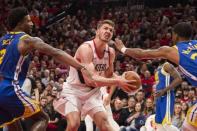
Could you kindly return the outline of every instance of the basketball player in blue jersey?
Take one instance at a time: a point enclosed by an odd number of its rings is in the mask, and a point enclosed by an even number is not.
[[[35,49],[43,53],[47,54],[51,56],[55,59],[64,64],[68,64],[72,66],[81,71],[91,78],[90,74],[85,68],[69,55],[63,51],[52,47],[44,42],[44,41],[37,37],[32,37],[26,33],[30,33],[33,24],[31,20],[27,10],[21,7],[19,7],[12,10],[8,18],[8,24],[12,32],[9,32],[0,39],[0,71],[2,78],[0,81],[0,127],[7,125],[9,131],[20,131],[22,130],[17,121],[20,117],[26,118],[31,117],[35,122],[29,130],[32,131],[45,131],[46,129],[48,119],[41,109],[36,101],[30,98],[27,94],[22,91],[21,87],[25,79],[29,64],[30,60],[29,57],[29,53]]]
[[[156,93],[155,95],[157,99],[156,100],[156,110],[155,121],[158,125],[159,123],[158,128],[158,130],[173,128],[172,126],[171,119],[174,109],[174,103],[175,99],[174,92],[173,88],[174,88],[179,85],[182,81],[181,77],[177,70],[176,70],[174,66],[167,62],[162,65],[158,67],[156,74],[155,72],[156,88]],[[159,128],[163,128],[161,129],[159,129]]]
[[[192,85],[192,86],[197,87],[197,40],[189,40],[192,36],[192,28],[190,24],[183,22],[175,25],[172,34],[172,40],[174,44],[177,44],[175,46],[171,47],[167,46],[163,46],[157,49],[151,49],[145,50],[138,48],[126,48],[121,40],[117,39],[115,40],[115,44],[118,50],[120,50],[122,53],[131,57],[142,59],[145,58],[162,58],[167,59],[173,63],[179,66],[180,69],[183,73],[187,79]],[[196,102],[189,110],[187,114],[187,117],[183,125],[183,131],[196,131],[197,129],[197,104]]]

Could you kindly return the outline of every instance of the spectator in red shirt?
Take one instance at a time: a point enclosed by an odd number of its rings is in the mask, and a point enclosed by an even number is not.
[[[160,40],[160,46],[169,46],[171,41],[171,34],[169,33],[165,34],[164,34],[162,38]]]
[[[150,71],[146,70],[148,71],[145,71],[144,75],[144,79],[143,77],[141,81],[142,81],[142,87],[145,93],[145,97],[150,97],[151,93],[152,95],[153,86],[155,81],[153,75],[152,77]]]
[[[183,91],[183,98],[181,99],[183,103],[184,102],[189,102],[189,95],[188,97],[189,93],[189,89],[188,88],[184,88]]]

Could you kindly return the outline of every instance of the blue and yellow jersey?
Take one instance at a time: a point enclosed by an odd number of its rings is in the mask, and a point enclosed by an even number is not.
[[[170,74],[166,72],[163,68],[163,66],[162,66],[158,67],[158,68],[155,74],[156,87],[156,91],[164,89],[164,88],[170,84],[173,79],[170,75]]]
[[[156,99],[156,115],[155,119],[156,123],[164,125],[167,124],[171,124],[171,117],[173,113],[174,107],[174,101],[175,97],[174,94],[174,90],[168,90],[166,94]],[[166,63],[164,64],[158,68],[156,74],[155,72],[156,88],[156,92],[165,88],[170,85],[170,84],[173,80],[173,79],[170,75],[170,74],[165,71],[163,67]]]
[[[174,47],[177,48],[179,55],[179,67],[181,71],[182,71],[186,78],[193,86],[197,86],[197,68],[196,70],[197,66],[197,40],[192,40],[183,42],[176,43],[178,44]]]
[[[0,71],[2,76],[3,74],[3,78],[4,79],[0,80],[0,111],[0,128],[6,125],[8,125],[14,122],[22,117],[24,118],[29,117],[40,111],[40,108],[37,102],[34,100],[22,90],[22,84],[23,84],[26,77],[26,73],[27,73],[30,60],[29,55],[24,56],[19,53],[18,47],[19,41],[23,39],[28,36],[28,35],[23,32],[12,32],[5,35],[1,38],[0,39]]]
[[[26,77],[26,73],[27,73],[30,60],[29,56],[22,56],[19,51],[18,48],[18,44],[20,40],[28,36],[26,33],[22,32],[10,32],[2,37],[1,39],[0,37],[0,69],[1,75],[2,75],[4,80],[15,81],[16,83],[16,81],[20,83],[21,86]]]

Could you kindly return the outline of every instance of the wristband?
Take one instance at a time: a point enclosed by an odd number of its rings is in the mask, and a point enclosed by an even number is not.
[[[125,47],[124,46],[121,50],[122,53],[124,54],[127,48]]]

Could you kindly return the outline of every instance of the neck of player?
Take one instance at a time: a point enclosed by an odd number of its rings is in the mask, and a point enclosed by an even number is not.
[[[13,32],[24,32],[22,28],[18,26],[16,27],[12,30],[10,31]]]
[[[97,56],[98,54],[101,58],[104,54],[104,51],[106,47],[106,45],[107,43],[103,41],[102,41],[98,38],[96,38],[94,39],[96,51],[98,53]]]

